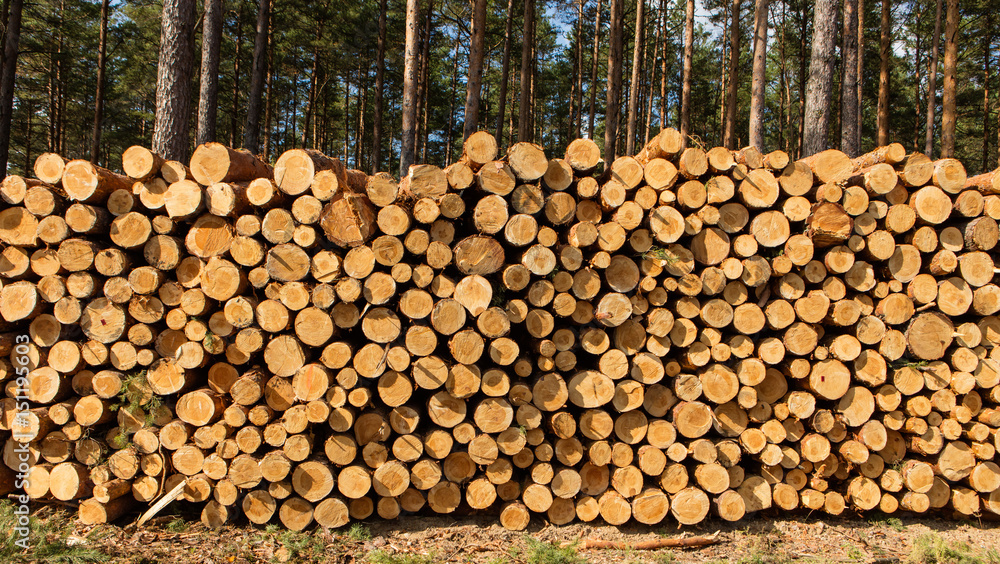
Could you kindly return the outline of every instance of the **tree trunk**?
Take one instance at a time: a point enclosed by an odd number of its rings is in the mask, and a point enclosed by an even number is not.
[[[321,22],[317,22],[315,41],[312,58],[307,105],[301,139],[301,143],[303,147],[308,147],[308,140],[309,132],[315,110],[316,101],[318,97],[318,85],[320,72],[319,63],[320,58],[319,45],[322,35],[322,26]],[[316,140],[314,136],[312,146],[316,146]]]
[[[262,97],[265,80],[266,64],[266,51],[270,10],[270,0],[260,0],[254,45],[253,65],[247,112],[247,117],[243,143],[244,147],[255,154],[261,149],[259,145]]]
[[[188,134],[191,96],[189,91],[193,66],[193,32],[195,12],[194,0],[165,0],[163,9],[156,96],[156,116],[152,141],[152,150],[168,160],[186,161],[188,145]]]
[[[888,143],[889,127],[888,123],[889,111],[888,107],[889,85],[889,61],[891,45],[891,24],[889,0],[882,0],[881,15],[880,50],[880,62],[879,85],[877,115],[877,146],[884,146]]]
[[[4,57],[2,69],[0,73],[0,170],[6,171],[8,163],[15,79],[19,45],[23,0],[10,0],[4,47]]]
[[[236,17],[236,26],[235,55],[233,61],[233,77],[232,106],[230,120],[230,129],[228,143],[229,146],[234,147],[238,141],[238,127],[239,123],[238,116],[238,111],[240,88],[240,65],[243,35],[242,30],[243,3],[240,1],[238,11]]]
[[[764,116],[766,92],[766,54],[768,30],[768,16],[769,0],[757,0],[755,9],[754,44],[752,84],[749,129],[749,144],[761,150],[764,148]]]
[[[931,53],[931,57],[929,65],[926,120],[925,143],[924,153],[929,156],[933,155],[934,137],[934,127],[936,103],[939,47],[941,20],[942,0],[937,0],[936,7],[934,34],[932,41]]]
[[[680,132],[682,139],[682,146],[687,146],[687,140],[690,130],[690,103],[693,50],[694,30],[694,0],[687,0],[686,7],[684,40],[683,73],[681,93]]]
[[[465,107],[465,118],[463,140],[467,138],[478,129],[480,100],[482,84],[485,30],[486,24],[486,0],[475,0],[472,21],[471,39],[469,57],[469,69],[467,85],[467,93]]]
[[[991,170],[992,166],[990,162],[990,94],[989,86],[991,78],[991,68],[990,49],[993,38],[993,33],[992,22],[993,24],[992,12],[987,11],[986,15],[985,34],[983,41],[984,58],[983,69],[983,127],[982,160],[981,170],[984,172]]]
[[[858,156],[859,151],[857,130],[859,126],[858,119],[858,68],[857,63],[858,49],[857,0],[845,0],[843,16],[843,44],[842,48],[843,74],[841,89],[841,151],[852,157]]]
[[[427,138],[426,125],[427,97],[427,90],[431,36],[432,30],[431,24],[433,12],[433,0],[429,0],[424,15],[424,25],[422,37],[417,84],[417,98],[414,152],[414,161],[423,153],[426,153],[425,143]]]
[[[864,19],[864,0],[857,0],[857,17],[858,21],[857,34],[857,69],[856,73],[857,81],[857,102],[856,122],[857,124],[855,145],[859,154],[862,150],[863,116],[864,99],[863,90],[865,40],[864,33],[865,28]]]
[[[590,87],[589,119],[588,124],[588,138],[593,139],[594,134],[596,107],[596,101],[599,59],[598,58],[600,43],[601,20],[602,10],[602,0],[598,0],[596,11],[595,21],[594,44],[592,56],[592,63]]]
[[[737,98],[739,86],[739,62],[741,50],[741,0],[732,0],[730,16],[731,21],[730,40],[729,81],[727,85],[727,98],[723,132],[723,146],[729,149],[736,149],[735,123],[737,112]]]
[[[495,137],[498,143],[502,145],[503,141],[504,124],[507,102],[507,96],[510,78],[510,58],[512,46],[513,20],[513,8],[514,4],[513,0],[508,0],[507,7],[507,14],[505,26],[504,47],[499,97],[499,106],[496,127],[496,132]],[[457,68],[457,52],[458,46],[456,42],[456,70]],[[451,133],[450,128],[449,131],[449,140]],[[448,153],[450,159],[450,150]]]
[[[216,122],[218,98],[218,74],[220,63],[220,49],[223,19],[222,10],[222,0],[205,0],[202,42],[202,53],[196,145],[216,141]]]
[[[805,123],[807,72],[806,52],[808,43],[807,30],[808,25],[806,3],[800,4],[799,19],[800,26],[799,31],[800,48],[798,84],[799,82],[799,117],[797,131],[797,136],[796,159],[804,157],[803,146],[805,127]]]
[[[956,71],[957,63],[957,38],[959,19],[958,0],[947,0],[944,53],[944,71],[942,101],[941,158],[950,158],[954,156],[957,115],[956,111],[957,83]]]
[[[607,92],[605,118],[604,159],[610,164],[617,156],[617,143],[620,114],[620,107],[623,46],[623,0],[611,0],[610,9]]]
[[[454,47],[453,66],[453,74],[451,82],[451,94],[449,98],[449,117],[446,141],[446,166],[451,164],[453,135],[454,127],[454,110],[459,64],[458,56],[460,41],[457,33]],[[502,131],[503,124],[501,122],[498,127]],[[503,112],[503,108],[501,108],[501,113]]]
[[[372,174],[379,172],[381,165],[381,148],[383,132],[383,95],[385,63],[386,22],[387,0],[380,0],[376,62],[376,71],[374,91],[374,117],[372,159]]]
[[[535,0],[525,0],[524,5],[522,53],[520,84],[520,94],[518,124],[518,142],[532,142],[531,114],[533,99],[532,95],[533,75],[532,71],[533,65],[534,28],[535,12]]]
[[[583,30],[583,14],[584,0],[578,0],[577,36],[575,57],[577,70],[575,77],[576,84],[575,101],[575,106],[576,110],[573,119],[571,137],[575,139],[580,137],[582,126],[582,110],[583,96],[582,92],[583,84],[583,40],[582,36]]]
[[[418,64],[418,25],[419,9],[418,0],[407,0],[403,88],[402,113],[402,132],[400,162],[398,176],[401,178],[406,176],[415,156],[416,95]]]
[[[637,6],[632,66],[629,95],[627,128],[626,149],[626,155],[634,155],[635,143],[637,116],[639,109],[639,103],[641,72],[643,64],[642,56],[642,46],[644,42],[644,28],[645,0],[637,0]]]
[[[101,123],[103,118],[107,41],[107,30],[109,14],[109,0],[103,0],[101,7],[97,73],[97,83],[95,97],[95,109],[90,157],[92,163],[97,164],[100,157]]]
[[[265,105],[263,141],[263,154],[265,162],[270,162],[272,133],[272,121],[274,101],[273,89],[272,91],[274,76],[274,31],[273,20],[269,20],[268,31],[267,54],[267,66],[265,90]]]
[[[661,61],[660,92],[659,91],[660,101],[660,130],[666,129],[667,117],[667,82],[668,58],[666,50],[668,42],[664,41],[663,48],[664,52]],[[661,0],[661,4],[660,8],[662,13],[664,29],[666,27],[667,19],[666,0]]]
[[[815,7],[814,20],[814,29],[805,106],[805,123],[802,156],[807,157],[826,149],[828,141],[827,137],[830,117],[830,107],[835,49],[836,15],[836,3],[832,0],[818,0]]]
[[[649,74],[648,88],[647,89],[645,130],[643,136],[643,146],[648,143],[652,128],[654,87],[658,70],[657,57],[661,56],[665,57],[665,43],[663,39],[664,28],[663,23],[663,19],[660,14],[656,14],[656,35]],[[579,137],[579,129],[576,136]],[[663,4],[663,0],[661,0],[661,5]]]

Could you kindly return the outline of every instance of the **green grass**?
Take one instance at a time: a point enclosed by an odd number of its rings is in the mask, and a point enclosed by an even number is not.
[[[977,554],[976,549],[963,542],[951,543],[946,541],[937,534],[930,533],[918,537],[909,556],[905,562],[909,564],[1000,564],[1000,553],[995,547],[983,554]]]
[[[358,542],[372,539],[371,531],[367,527],[360,523],[353,523],[344,535],[347,540]]]
[[[520,555],[526,564],[586,564],[587,560],[577,554],[575,546],[562,547],[557,543],[539,541],[530,537],[526,537],[527,549]]]
[[[675,560],[675,556],[673,551],[667,550],[663,550],[661,551],[657,551],[653,556],[653,560],[654,564],[673,564]]]
[[[324,554],[325,544],[320,536],[312,533],[300,532],[289,530],[282,530],[275,539],[281,546],[287,550],[291,561],[301,562],[302,561],[312,561],[317,558],[321,558]]]
[[[70,546],[65,539],[72,531],[72,521],[65,512],[59,512],[43,520],[30,517],[28,541],[30,547],[27,551],[15,544],[21,537],[14,532],[18,520],[14,505],[4,499],[0,504],[0,528],[5,534],[0,537],[0,561],[9,562],[37,562],[49,564],[80,564],[107,561],[107,556],[85,544]]]
[[[184,518],[180,516],[176,516],[164,526],[170,532],[179,533],[185,531],[189,527],[189,523]]]
[[[392,554],[386,551],[380,549],[371,553],[365,557],[364,562],[368,564],[435,564],[436,560],[432,555],[398,554]]]

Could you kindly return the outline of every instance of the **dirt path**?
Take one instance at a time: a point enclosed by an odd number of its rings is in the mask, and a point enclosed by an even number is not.
[[[593,525],[547,526],[539,522],[522,533],[506,531],[491,517],[408,517],[395,522],[372,521],[336,531],[314,530],[299,534],[274,527],[256,528],[245,525],[226,527],[217,533],[206,529],[199,523],[173,516],[160,517],[140,532],[112,525],[89,528],[69,524],[71,539],[83,539],[84,544],[106,554],[109,562],[137,564],[165,562],[218,564],[264,562],[314,562],[391,564],[469,563],[482,564],[524,563],[541,564],[617,564],[709,562],[732,564],[784,564],[794,562],[859,562],[884,564],[909,561],[920,563],[942,562],[1000,564],[1000,521],[965,521],[887,517],[876,519],[832,519],[821,516],[798,515],[788,519],[760,518],[734,524],[710,521],[691,528]],[[653,539],[708,535],[719,531],[717,544],[697,549],[664,549],[653,551],[556,549],[552,545],[593,538],[631,543]],[[920,551],[937,550],[935,554],[915,554],[915,544]]]

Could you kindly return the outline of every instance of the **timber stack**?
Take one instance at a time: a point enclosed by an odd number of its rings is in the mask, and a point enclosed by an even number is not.
[[[532,518],[559,524],[582,521],[696,524],[712,515],[730,522],[766,510],[873,511],[970,515],[1000,512],[1000,285],[996,283],[1000,171],[969,178],[957,159],[932,160],[893,143],[853,160],[833,149],[794,162],[782,151],[688,147],[675,129],[665,129],[636,154],[604,163],[595,142],[576,139],[558,159],[534,144],[518,143],[501,155],[495,138],[481,131],[467,139],[462,159],[446,168],[415,164],[406,178],[361,173],[315,150],[290,149],[271,166],[250,153],[211,143],[197,147],[188,164],[166,160],[139,146],[124,152],[124,175],[49,153],[37,158],[33,178],[8,176],[0,186],[0,377],[6,392],[0,403],[0,494],[13,493],[21,449],[31,453],[27,493],[34,499],[76,503],[84,523],[103,523],[134,512],[181,485],[183,501],[200,504],[203,521],[212,528],[240,518],[297,529],[422,512],[461,514],[489,510],[509,529],[524,529]]]

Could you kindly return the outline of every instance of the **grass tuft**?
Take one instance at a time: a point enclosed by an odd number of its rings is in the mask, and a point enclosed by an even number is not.
[[[524,561],[528,564],[586,564],[587,560],[578,554],[574,545],[563,547],[556,543],[539,541],[530,537],[526,537],[527,548],[523,556]]]
[[[47,564],[83,564],[107,561],[107,556],[92,547],[82,544],[70,546],[65,539],[72,531],[72,522],[66,512],[59,512],[43,520],[31,517],[29,523],[28,543],[30,548],[26,551],[15,543],[22,538],[13,531],[19,521],[14,505],[4,499],[0,504],[0,529],[6,533],[0,537],[0,561],[9,562],[37,562]]]
[[[379,549],[369,554],[363,561],[367,564],[435,564],[436,560],[432,555],[400,554],[393,554],[381,549]]]
[[[964,543],[960,542],[950,543],[936,534],[930,533],[917,537],[910,555],[906,560],[907,564],[1000,564],[1000,553],[994,548],[982,555],[976,554],[975,549]]]

